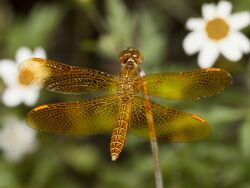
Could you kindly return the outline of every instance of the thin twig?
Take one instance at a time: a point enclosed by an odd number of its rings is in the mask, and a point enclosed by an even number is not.
[[[146,117],[149,131],[150,140],[152,153],[154,162],[155,170],[155,174],[156,188],[163,188],[163,182],[161,170],[160,165],[159,155],[158,146],[156,139],[156,134],[154,126],[153,118],[152,114],[150,101],[147,88],[147,84],[143,77],[145,74],[142,72],[141,76],[143,85],[143,92],[145,104]]]

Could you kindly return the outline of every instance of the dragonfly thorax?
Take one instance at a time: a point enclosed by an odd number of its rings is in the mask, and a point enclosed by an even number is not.
[[[122,51],[119,57],[120,62],[121,66],[121,70],[119,78],[117,85],[117,95],[118,95],[120,99],[124,100],[131,99],[134,97],[134,93],[135,89],[134,90],[135,85],[135,81],[140,77],[140,64],[142,63],[143,57],[141,53],[136,49],[132,48],[128,48],[127,50]]]
[[[117,93],[118,97],[122,100],[126,100],[133,99],[134,95],[134,91],[135,91],[134,87],[134,83],[135,77],[130,77],[120,75],[117,87]]]

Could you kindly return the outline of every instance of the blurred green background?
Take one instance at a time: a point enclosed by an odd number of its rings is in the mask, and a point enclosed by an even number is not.
[[[24,1],[14,0],[0,0],[0,59],[8,58],[14,59],[16,50],[23,45],[32,48],[41,46],[46,50],[48,58],[70,64],[93,68],[115,74],[119,72],[118,54],[122,50],[130,46],[136,47],[142,51],[145,60],[142,66],[146,73],[159,72],[183,71],[197,68],[197,56],[186,56],[182,48],[182,41],[188,32],[185,28],[185,22],[190,17],[201,17],[201,5],[206,2],[218,2],[216,1],[192,0],[74,0],[28,0]],[[155,99],[154,101],[189,112],[199,114],[209,122],[212,128],[211,136],[207,139],[196,142],[179,144],[165,143],[159,143],[160,159],[165,187],[178,188],[209,187],[231,187],[250,188],[250,55],[245,55],[241,61],[234,63],[220,57],[215,66],[227,69],[232,75],[234,84],[219,95],[192,102],[177,102]],[[129,134],[124,148],[117,162],[111,162],[109,151],[109,144],[111,135],[99,135],[87,137],[73,137],[43,133],[38,133],[39,146],[35,152],[26,156],[19,163],[12,163],[6,160],[3,155],[0,155],[0,188],[81,188],[85,187],[102,188],[112,188],[155,187],[154,170],[150,145],[149,141]],[[73,96],[57,94],[43,90],[36,105],[62,101],[70,101],[81,100],[85,96]],[[1,104],[0,109],[0,124],[4,116],[11,114],[23,120],[31,107],[21,105],[15,108],[8,108]],[[233,12],[250,10],[250,0],[233,0]],[[249,37],[250,33],[249,27],[242,31]],[[1,84],[1,91],[5,86]]]

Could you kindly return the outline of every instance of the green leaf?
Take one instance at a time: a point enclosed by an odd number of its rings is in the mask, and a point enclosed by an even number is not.
[[[55,155],[55,151],[49,150],[47,151],[42,153],[39,158],[37,162],[37,164],[34,168],[34,172],[32,177],[31,178],[30,186],[28,187],[35,187],[37,188],[44,187],[48,184],[50,179],[57,170],[59,170],[58,166],[59,167],[60,166],[59,162],[60,162],[56,154]]]
[[[85,145],[87,146],[75,146],[65,147],[64,155],[64,159],[68,165],[69,165],[75,169],[76,170],[80,172],[88,173],[94,171],[97,167],[98,169],[98,154],[94,147],[89,146]]]
[[[184,110],[186,111],[198,114],[205,118],[211,125],[219,124],[223,124],[230,123],[234,121],[236,121],[240,119],[244,116],[244,110],[237,108],[233,108],[229,106],[222,106],[216,105],[210,106],[201,103],[199,109],[198,107],[194,108],[186,109]],[[203,107],[206,105],[206,108]]]
[[[240,145],[242,153],[246,158],[249,158],[250,156],[250,118],[248,118],[248,120],[243,123],[240,129]]]
[[[27,46],[32,47],[41,46],[45,47],[48,43],[48,40],[51,33],[56,27],[62,16],[62,12],[59,8],[59,7],[52,5],[48,6],[36,6],[32,11],[27,19],[21,19],[9,29],[7,40],[9,51],[12,55],[20,46]]]
[[[158,28],[157,23],[149,13],[145,11],[141,16],[140,28],[140,32],[138,36],[138,41],[139,45],[138,46],[141,51],[142,51],[144,58],[144,66],[147,73],[149,69],[151,72],[158,71],[160,63],[164,62],[163,61],[163,58],[166,54],[166,40],[163,36],[158,30]]]
[[[131,31],[134,30],[130,28],[132,27],[133,29],[133,20],[131,16],[124,5],[121,0],[108,0],[107,3],[107,8],[108,14],[107,19],[110,30],[113,35],[121,40],[122,40],[122,42],[128,41],[131,37]]]
[[[117,57],[120,52],[128,47],[129,47],[133,46],[132,41],[132,34],[134,30],[135,26],[135,19],[131,13],[129,13],[124,4],[123,4],[121,0],[108,0],[106,5],[107,7],[107,19],[108,33],[101,36],[98,45],[101,52],[106,55],[112,57]]]
[[[106,6],[107,4],[107,17],[108,33],[101,36],[99,42],[99,47],[102,53],[111,57],[116,57],[123,50],[129,47],[137,47],[144,54],[145,64],[146,69],[154,70],[156,71],[160,63],[163,62],[162,58],[166,53],[166,41],[162,34],[157,30],[159,30],[157,24],[152,16],[146,11],[139,14],[136,14],[132,12],[129,12],[121,0],[108,0]]]
[[[18,183],[18,178],[17,180],[15,172],[14,168],[11,167],[14,167],[7,164],[3,162],[5,161],[1,158],[0,161],[0,187],[7,188],[19,188],[21,187],[19,181]]]

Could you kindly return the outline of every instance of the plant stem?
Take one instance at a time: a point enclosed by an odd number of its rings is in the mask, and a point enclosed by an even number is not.
[[[160,166],[159,154],[158,150],[158,146],[157,141],[150,140],[152,153],[154,161],[155,170],[155,174],[156,188],[162,188],[164,187],[163,184],[162,174]]]
[[[143,93],[145,101],[144,106],[145,104],[146,117],[149,131],[149,135],[150,139],[151,147],[154,163],[155,170],[155,174],[156,188],[163,188],[163,182],[161,170],[160,165],[159,154],[158,145],[156,139],[156,134],[153,121],[153,117],[152,114],[150,101],[147,88],[147,84],[145,80],[143,79],[144,73],[143,76],[140,78],[142,78],[143,88]]]

